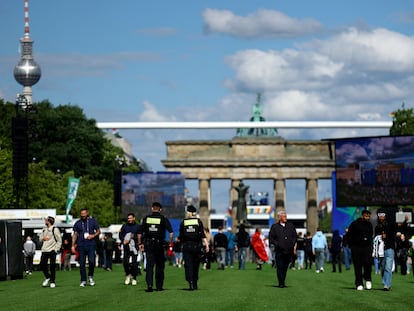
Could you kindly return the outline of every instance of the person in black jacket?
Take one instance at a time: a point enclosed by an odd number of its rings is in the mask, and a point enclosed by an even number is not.
[[[209,252],[209,246],[204,232],[204,228],[201,220],[197,218],[196,208],[191,205],[187,207],[187,217],[181,222],[179,232],[180,233],[179,237],[183,244],[182,251],[183,251],[183,255],[185,271],[185,278],[189,285],[189,290],[193,290],[198,289],[198,281],[200,260],[202,248],[204,243],[205,251]]]
[[[154,266],[156,267],[155,276],[157,291],[163,291],[164,275],[165,263],[164,240],[166,231],[169,231],[169,245],[172,246],[173,238],[173,232],[171,224],[169,220],[161,214],[162,207],[159,202],[154,202],[152,205],[152,213],[142,219],[142,233],[138,233],[138,242],[142,251],[145,250],[146,258],[146,274],[147,292],[153,292],[153,282]]]
[[[342,270],[342,255],[341,257],[342,251],[342,238],[339,233],[339,230],[334,230],[332,239],[330,245],[330,250],[332,258],[332,272],[336,272],[336,265],[338,265],[338,270],[341,274]]]
[[[275,254],[275,258],[278,282],[279,282],[278,287],[282,288],[286,287],[285,282],[287,271],[292,258],[292,257],[296,255],[296,249],[297,233],[295,228],[292,223],[287,222],[287,215],[285,210],[281,210],[277,213],[278,217],[278,222],[272,225],[269,234],[269,239],[270,243],[274,246]]]
[[[134,213],[128,213],[127,218],[127,222],[122,225],[119,235],[119,237],[122,242],[124,254],[123,257],[123,266],[125,274],[125,280],[124,284],[128,286],[131,282],[133,286],[137,286],[138,264],[137,260],[138,252],[138,235],[140,232],[140,227],[136,222]]]
[[[246,257],[247,249],[250,245],[250,238],[249,233],[245,230],[245,226],[244,224],[240,224],[239,229],[236,235],[236,246],[238,254],[238,266],[239,270],[243,270],[245,269]]]
[[[371,275],[372,269],[372,256],[373,234],[373,227],[370,221],[371,212],[365,209],[362,213],[362,217],[352,222],[348,230],[348,242],[350,246],[352,255],[352,260],[354,265],[355,283],[357,290],[363,290],[363,278],[366,282],[366,289],[372,289],[372,283]]]
[[[220,225],[218,228],[218,232],[214,237],[214,252],[216,253],[217,259],[218,269],[220,270],[224,270],[225,264],[225,258],[226,252],[228,245],[228,241],[226,236],[223,232],[223,229]]]
[[[384,246],[384,258],[383,263],[381,268],[382,274],[383,291],[389,291],[391,287],[392,283],[394,256],[395,258],[396,239],[396,235],[398,227],[397,223],[387,221],[386,214],[387,213],[380,211],[377,212],[378,219],[378,223],[375,229],[375,235],[383,234]],[[406,225],[407,220],[406,218],[403,224]]]

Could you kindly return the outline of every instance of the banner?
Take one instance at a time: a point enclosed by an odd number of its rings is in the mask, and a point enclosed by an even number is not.
[[[66,205],[66,223],[69,223],[69,213],[72,207],[74,201],[77,195],[78,187],[79,187],[80,179],[78,178],[70,177],[68,183],[68,187]]]

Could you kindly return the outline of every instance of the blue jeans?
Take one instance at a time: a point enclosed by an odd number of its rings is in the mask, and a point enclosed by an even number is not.
[[[304,263],[305,251],[303,250],[297,250],[296,254],[297,256],[297,260],[298,268],[301,269],[303,268]]]
[[[79,256],[80,273],[81,277],[81,282],[86,281],[87,278],[86,273],[86,258],[88,258],[88,275],[89,277],[93,277],[94,273],[95,263],[95,254],[96,248],[95,244],[90,246],[78,246]]]
[[[344,261],[346,270],[348,270],[350,269],[351,259],[352,258],[351,249],[350,247],[345,247],[343,248],[344,256]]]
[[[319,269],[324,269],[325,257],[325,249],[323,248],[316,248],[315,250],[315,254],[316,258],[315,259],[316,271],[321,270]]]
[[[376,257],[373,258],[374,262],[374,267],[376,275],[377,274],[379,274],[380,268],[380,260],[381,262],[380,258]]]
[[[225,265],[228,266],[233,266],[234,262],[234,249],[227,249],[226,252]]]
[[[395,253],[393,249],[386,249],[384,252],[384,258],[382,262],[382,268],[381,266],[382,276],[382,282],[384,286],[385,287],[390,288],[392,284],[392,269],[394,258],[394,253]]]
[[[247,247],[240,247],[238,250],[238,264],[239,270],[244,270],[245,268],[246,259],[246,255]]]
[[[223,247],[217,247],[216,250],[217,259],[217,263],[219,268],[224,268],[225,263],[226,249]]]

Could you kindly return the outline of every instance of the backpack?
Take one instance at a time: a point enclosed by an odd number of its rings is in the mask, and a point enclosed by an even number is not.
[[[112,237],[108,237],[106,240],[106,250],[111,251],[113,251],[114,247],[114,239]]]

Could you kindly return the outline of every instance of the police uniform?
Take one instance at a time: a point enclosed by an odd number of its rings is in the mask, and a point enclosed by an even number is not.
[[[162,215],[161,215],[159,211],[155,211],[151,214],[142,219],[142,226],[143,240],[146,257],[146,275],[147,291],[152,292],[153,284],[154,264],[156,267],[155,275],[156,283],[156,288],[159,292],[163,290],[165,259],[164,247],[165,235],[166,229],[170,234],[170,239],[172,239],[172,227],[168,219]]]
[[[189,289],[192,290],[197,289],[198,285],[197,286],[198,279],[200,260],[202,249],[202,242],[204,238],[206,238],[204,231],[203,225],[200,219],[196,218],[186,218],[181,222],[180,227],[180,238],[183,244],[183,256],[185,271],[185,276],[186,280],[189,284]],[[195,206],[189,206],[186,210],[190,213],[195,213],[196,211]]]

